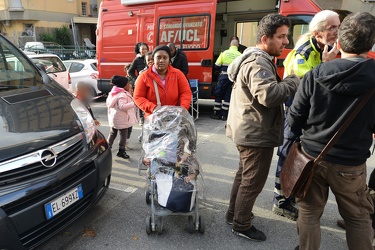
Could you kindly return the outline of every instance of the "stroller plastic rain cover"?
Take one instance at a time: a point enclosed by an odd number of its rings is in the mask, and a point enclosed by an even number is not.
[[[139,163],[144,165],[145,161],[151,162],[148,169],[148,180],[156,182],[157,192],[159,205],[168,209],[174,212],[190,212],[194,207],[196,198],[197,184],[197,177],[201,175],[201,169],[195,155],[197,142],[197,132],[195,128],[193,119],[186,109],[174,106],[163,106],[146,118],[143,126],[142,155]]]

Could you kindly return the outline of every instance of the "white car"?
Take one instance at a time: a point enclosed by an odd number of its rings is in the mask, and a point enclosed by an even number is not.
[[[62,61],[57,55],[53,54],[27,54],[28,57],[31,58],[34,63],[41,69],[45,70],[46,73],[53,79],[65,88],[70,91],[72,91],[70,85],[71,85],[71,81],[69,73],[67,69]]]
[[[93,97],[94,97],[100,94],[100,92],[97,87],[97,76],[98,78],[97,61],[94,59],[88,59],[82,60],[76,59],[78,60],[71,60],[63,61],[63,62],[67,68],[70,74],[72,83],[72,92],[76,92],[76,84],[81,81],[86,83],[90,85],[91,87],[91,93]]]

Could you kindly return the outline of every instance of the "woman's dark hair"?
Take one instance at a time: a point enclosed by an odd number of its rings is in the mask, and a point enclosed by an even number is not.
[[[367,12],[360,13],[354,13],[347,16],[343,21],[340,26],[338,35],[338,39],[342,50],[347,53],[360,54],[365,53],[371,50],[375,42],[375,17],[371,14]]]
[[[286,17],[282,15],[278,14],[269,14],[264,17],[261,20],[258,25],[257,35],[257,39],[256,41],[258,44],[262,42],[261,41],[262,36],[266,35],[267,37],[272,38],[275,33],[276,33],[277,29],[285,25],[289,27],[291,26],[291,24],[290,20]]]
[[[153,59],[156,53],[157,52],[162,50],[166,52],[169,56],[169,59],[173,58],[172,57],[169,47],[165,45],[160,45],[158,46],[154,49],[152,53],[152,55]]]
[[[137,42],[139,43],[135,44],[134,50],[135,54],[139,54],[139,50],[142,45],[143,47],[143,45],[147,47],[147,50],[149,50],[149,48],[147,44],[143,42]]]

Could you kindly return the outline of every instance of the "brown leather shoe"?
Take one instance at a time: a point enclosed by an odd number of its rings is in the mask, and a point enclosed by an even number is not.
[[[346,229],[345,221],[343,220],[337,220],[337,226],[341,227],[342,229]]]

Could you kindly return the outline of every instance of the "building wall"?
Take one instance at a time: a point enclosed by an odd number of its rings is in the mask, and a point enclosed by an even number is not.
[[[346,9],[351,11],[354,12],[369,12],[375,15],[375,4],[374,2],[370,3],[365,3],[360,0],[344,0],[343,2],[342,9]]]
[[[77,14],[78,12],[78,6],[77,2],[81,2],[77,0],[71,0],[73,1],[68,0],[48,1],[22,0],[22,2],[24,9],[30,10],[45,11],[58,13],[71,14]]]
[[[342,4],[344,0],[316,0],[316,1],[320,6],[321,7],[324,9],[341,9]]]
[[[0,32],[5,35],[14,43],[19,46],[23,45],[18,43],[21,40],[38,40],[39,36],[38,32],[45,31],[50,31],[51,29],[60,27],[64,25],[70,25],[72,17],[78,16],[82,16],[82,2],[87,2],[87,16],[97,16],[97,11],[102,0],[15,0],[0,0]],[[90,25],[81,24],[79,26],[82,30],[83,36],[90,37]],[[32,25],[32,38],[20,38],[26,31],[28,26]],[[19,6],[22,2],[22,9],[17,8],[18,11],[9,10],[16,5]],[[97,9],[91,8],[96,5]]]
[[[374,2],[370,3],[366,3],[360,0],[316,0],[317,3],[324,9],[331,9],[348,10],[352,12],[369,12],[374,15],[375,15],[375,4]]]

